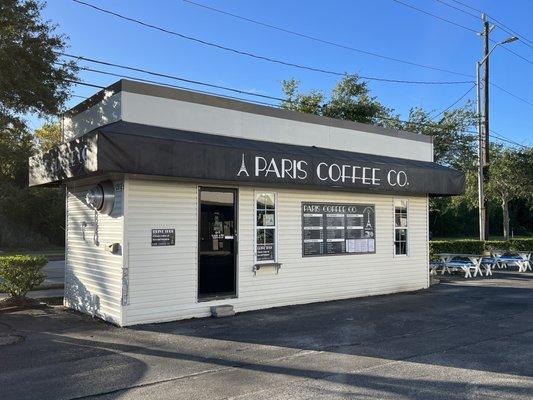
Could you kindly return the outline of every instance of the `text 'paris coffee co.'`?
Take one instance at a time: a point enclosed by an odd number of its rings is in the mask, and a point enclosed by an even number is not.
[[[290,182],[300,182],[305,184],[344,185],[350,185],[354,187],[366,185],[377,186],[384,185],[389,188],[402,188],[410,185],[406,171],[401,169],[386,168],[369,166],[321,162],[313,160],[278,158],[274,157],[268,158],[257,155],[252,160],[254,178],[267,182],[279,180],[284,180]],[[243,152],[241,165],[236,177],[250,177],[247,166],[245,154]]]
[[[236,312],[288,305],[428,288],[428,197],[456,195],[463,191],[464,174],[433,162],[433,143],[428,136],[282,110],[214,96],[126,80],[121,80],[74,107],[62,116],[63,144],[30,159],[30,186],[64,186],[67,196],[65,305],[123,326],[212,315],[223,304]]]

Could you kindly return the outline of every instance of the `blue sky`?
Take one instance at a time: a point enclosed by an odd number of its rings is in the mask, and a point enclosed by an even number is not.
[[[391,0],[357,1],[339,0],[327,1],[243,1],[194,0],[201,3],[243,16],[288,29],[372,52],[471,75],[475,75],[475,61],[482,57],[482,39],[471,32],[423,14]],[[293,77],[302,82],[302,89],[321,89],[328,93],[340,77],[266,62],[201,45],[104,14],[69,0],[50,0],[44,11],[44,17],[58,24],[58,31],[69,37],[70,53],[259,93],[281,97],[281,80]],[[383,78],[424,81],[460,81],[472,78],[402,64],[326,45],[253,24],[191,5],[181,0],[150,1],[140,0],[121,1],[85,0],[92,4],[200,39],[269,57],[325,69]],[[405,118],[411,107],[418,106],[439,111],[450,105],[468,90],[471,84],[429,86],[388,83],[371,81],[369,86],[373,94],[386,106],[393,108]],[[533,144],[533,107],[491,87],[491,127],[498,133],[521,143]],[[498,48],[491,57],[491,80],[533,104],[532,64]],[[461,0],[473,7],[484,10],[507,26],[533,40],[533,2],[526,0],[501,1]],[[401,0],[414,6],[473,29],[482,29],[481,20],[451,8],[436,0]],[[106,86],[119,79],[90,72],[80,72],[82,81]],[[177,84],[178,82],[83,62],[79,64],[118,73]],[[533,61],[533,48],[519,41],[506,46]],[[91,96],[97,89],[80,86],[73,93],[82,96]],[[502,40],[510,35],[497,27],[492,34],[493,40]],[[32,117],[30,125],[37,127],[43,122]],[[80,102],[80,98],[72,98],[68,105],[72,106]],[[466,98],[475,99],[475,89]],[[185,84],[189,88],[202,89],[198,86]],[[458,7],[452,0],[442,0]]]

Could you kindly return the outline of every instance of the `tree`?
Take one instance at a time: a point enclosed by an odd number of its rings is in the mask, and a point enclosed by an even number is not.
[[[77,68],[73,62],[60,62],[60,53],[66,49],[66,37],[55,33],[56,26],[42,19],[41,12],[44,4],[35,0],[1,0],[0,6],[0,247],[39,247],[50,244],[59,244],[63,243],[64,205],[64,192],[59,189],[28,188],[28,159],[39,148],[48,149],[58,138],[58,127],[49,123],[36,133],[38,137],[36,142],[35,136],[28,129],[23,115],[30,113],[47,118],[58,113],[69,95],[69,81],[75,79]]]
[[[390,115],[391,110],[385,107],[374,97],[372,97],[366,83],[360,81],[358,75],[348,75],[337,84],[328,99],[322,91],[313,90],[305,94],[299,91],[300,82],[294,79],[282,81],[282,87],[287,99],[282,102],[282,107],[287,109],[334,118],[360,122],[365,123],[383,124]]]
[[[471,127],[475,125],[475,113],[470,102],[461,107],[432,116],[435,113],[416,107],[411,109],[407,121],[400,120],[398,115],[394,115],[394,110],[383,105],[371,95],[368,86],[355,75],[344,77],[336,86],[328,99],[322,91],[314,90],[302,94],[299,90],[299,82],[293,79],[281,82],[287,99],[281,104],[284,108],[313,114],[383,126],[432,136],[434,140],[434,161],[464,171],[468,178],[475,169],[476,163],[476,136],[468,132]],[[435,230],[440,233],[452,226],[456,227],[451,233],[459,232],[466,235],[472,234],[472,226],[476,227],[471,205],[466,196],[430,198],[431,231]],[[476,179],[467,179],[467,186],[477,186]],[[472,214],[466,218],[464,214]]]
[[[60,123],[51,123],[49,122],[44,124],[41,128],[35,130],[34,135],[40,150],[43,151],[47,151],[60,143],[62,138]]]
[[[64,235],[64,190],[48,188],[28,188],[28,158],[34,154],[37,146],[35,140],[34,135],[23,126],[16,129],[0,129],[0,247],[13,247],[36,248],[52,244],[60,245],[63,241]]]
[[[59,58],[66,46],[66,37],[55,33],[56,26],[47,21],[42,21],[41,12],[44,4],[34,0],[1,0],[0,5],[0,125],[3,129],[15,129],[24,123],[20,116],[27,113],[34,113],[40,116],[47,116],[57,114],[69,95],[69,81],[75,79],[77,69],[74,62],[61,62]]]
[[[28,159],[34,152],[34,141],[32,136],[23,124],[14,123],[11,127],[0,127],[0,183],[9,183],[19,187],[26,187],[28,183]]]
[[[398,128],[417,133],[428,135],[433,137],[434,153],[434,161],[466,172],[475,168],[476,156],[476,135],[468,132],[471,127],[475,125],[475,113],[472,108],[472,104],[468,101],[464,106],[444,112],[442,116],[437,120],[431,116],[432,113],[417,107],[411,109],[409,115],[408,121],[399,125]]]
[[[526,200],[531,210],[533,205],[533,148],[530,147],[523,150],[512,148],[505,148],[500,145],[491,145],[491,163],[489,169],[489,181],[485,188],[487,196],[500,203],[502,209],[503,219],[503,235],[505,240],[509,239],[510,230],[509,223],[509,203],[513,200],[522,199]]]
[[[375,97],[371,96],[370,91],[366,83],[360,81],[358,75],[348,75],[337,83],[328,99],[322,91],[312,90],[305,94],[299,91],[300,82],[293,79],[282,81],[282,88],[287,98],[281,104],[283,108],[334,118],[372,124],[434,136],[434,156],[436,162],[466,171],[472,169],[475,165],[475,136],[466,131],[475,124],[475,114],[472,108],[472,104],[468,102],[462,107],[444,112],[439,120],[435,121],[432,113],[416,107],[411,109],[407,121],[401,121],[398,116],[394,114],[394,110],[381,104]]]

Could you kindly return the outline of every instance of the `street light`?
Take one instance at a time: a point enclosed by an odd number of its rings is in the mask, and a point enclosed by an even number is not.
[[[519,40],[519,38],[514,36],[513,36],[511,37],[510,37],[500,43],[501,44],[505,44],[513,42]]]
[[[481,119],[481,102],[480,73],[481,65],[488,61],[490,55],[498,46],[507,44],[519,40],[517,36],[512,36],[494,45],[491,50],[487,52],[488,48],[488,35],[494,26],[490,27],[488,22],[485,20],[485,48],[486,54],[482,60],[476,63],[477,104],[477,123],[479,139],[478,157],[479,155],[478,178],[479,208],[479,226],[480,240],[487,240],[489,231],[487,227],[488,215],[485,198],[484,189],[484,183],[485,167],[488,167],[488,163],[489,159],[488,154],[489,150],[488,139],[489,135],[488,122],[489,115],[488,114],[488,66],[485,67],[484,109],[485,108],[483,125]],[[483,127],[485,128],[483,133]]]
[[[519,38],[515,36],[512,36],[502,41],[495,44],[489,52],[483,59],[482,61],[478,62],[478,69],[482,63],[483,64],[490,55],[495,49],[497,47],[501,45],[502,45],[514,42],[519,40]]]

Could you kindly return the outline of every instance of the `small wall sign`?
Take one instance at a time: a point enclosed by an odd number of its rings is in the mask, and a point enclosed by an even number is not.
[[[175,246],[175,229],[152,229],[151,234],[151,246]]]
[[[257,244],[257,252],[256,257],[257,261],[275,261],[274,244]]]

